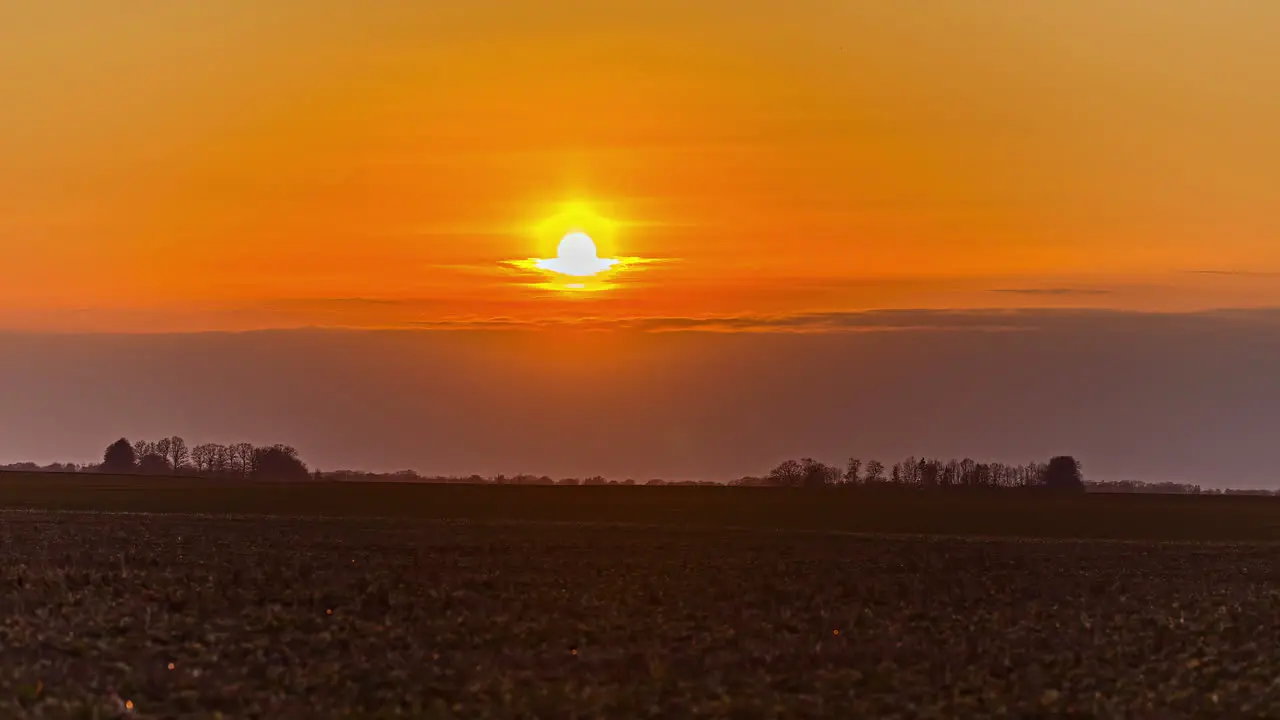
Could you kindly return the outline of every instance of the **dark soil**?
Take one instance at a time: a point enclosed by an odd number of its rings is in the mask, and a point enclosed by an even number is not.
[[[966,491],[872,490],[863,488],[801,489],[710,487],[546,487],[449,484],[337,482],[265,483],[189,478],[0,472],[0,507],[57,510],[321,516],[475,521],[600,522],[709,528],[740,527],[754,529],[993,536],[1204,541],[1280,541],[1280,497],[1121,494],[1056,495],[1021,491]]]
[[[0,717],[231,717],[296,718],[412,716],[433,718],[716,717],[986,717],[1073,714],[1085,718],[1280,715],[1280,556],[1274,546],[899,538],[761,531],[368,520],[235,519],[173,515],[50,513],[0,512]]]

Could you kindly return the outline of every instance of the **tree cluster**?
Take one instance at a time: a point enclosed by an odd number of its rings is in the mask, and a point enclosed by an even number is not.
[[[302,462],[296,449],[285,445],[257,446],[247,443],[225,445],[210,443],[190,447],[182,437],[175,436],[153,441],[140,440],[134,444],[123,438],[109,446],[105,452],[103,462],[98,468],[100,472],[118,474],[190,475],[236,479],[304,480],[311,477],[306,464]]]
[[[942,460],[910,457],[889,467],[876,459],[863,463],[859,458],[850,458],[843,469],[810,458],[783,461],[764,477],[749,477],[734,481],[731,485],[812,488],[836,486],[887,486],[932,489],[984,488],[991,489],[1035,488],[1065,491],[1083,492],[1085,487],[1081,465],[1074,457],[1058,456],[1043,464],[1011,465],[1000,463],[982,463],[969,459]]]
[[[53,464],[43,467],[30,462],[0,467],[0,471],[43,472],[99,472],[121,474],[185,475],[237,479],[304,480],[311,478],[342,482],[395,482],[545,486],[725,486],[714,481],[612,480],[600,476],[556,478],[526,474],[490,476],[427,476],[408,469],[390,474],[345,470],[311,475],[295,449],[285,445],[257,446],[247,443],[225,445],[210,443],[190,447],[182,437],[174,436],[153,441],[130,442],[124,438],[109,446],[100,465]],[[910,457],[889,466],[879,461],[850,458],[842,468],[809,458],[782,462],[763,477],[745,477],[726,483],[730,486],[814,488],[835,487],[947,489],[1041,489],[1071,492],[1155,493],[1174,494],[1272,494],[1266,490],[1251,491],[1204,489],[1197,485],[1127,481],[1085,482],[1080,462],[1071,456],[1058,456],[1045,463],[1018,465],[962,459],[946,460]]]
[[[73,473],[81,471],[84,467],[75,463],[54,463],[42,466],[33,462],[22,462],[10,464],[0,465],[0,471],[9,472],[34,473]]]
[[[1129,480],[1119,481],[1091,481],[1086,483],[1088,491],[1098,493],[1129,494],[1194,495],[1256,496],[1263,497],[1280,497],[1280,489],[1275,490],[1255,488],[1251,489],[1215,488],[1204,488],[1197,484],[1169,482],[1149,482]]]
[[[1222,494],[1221,490],[1205,489],[1199,485],[1171,482],[1147,482],[1128,480],[1118,481],[1092,481],[1087,483],[1089,492],[1119,494],[1161,494],[1165,495],[1178,494]],[[1265,494],[1270,494],[1270,491],[1261,491]],[[1238,491],[1226,491],[1233,494]]]

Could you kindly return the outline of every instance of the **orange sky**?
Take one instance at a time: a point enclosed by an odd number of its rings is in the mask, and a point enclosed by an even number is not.
[[[1280,305],[1280,43],[1280,4],[1237,0],[1029,3],[1019,0],[887,2],[618,0],[595,2],[486,0],[452,3],[315,0],[150,3],[127,10],[108,0],[41,0],[0,9],[0,330],[166,331],[327,325],[384,327],[503,317],[531,323],[553,318],[763,315],[876,308],[1095,307],[1153,310]],[[502,262],[547,254],[560,231],[547,222],[576,201],[606,253],[665,259],[627,272],[609,291],[570,295],[534,288]]]

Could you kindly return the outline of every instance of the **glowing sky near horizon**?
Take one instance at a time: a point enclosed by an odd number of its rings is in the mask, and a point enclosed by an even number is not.
[[[310,326],[395,327],[442,321],[777,314],[887,308],[1079,307],[1157,310],[1280,306],[1280,42],[1280,4],[1239,0],[1030,3],[1014,0],[885,2],[616,0],[611,2],[484,0],[462,3],[308,0],[153,3],[129,8],[104,0],[44,0],[0,6],[0,330],[132,332]],[[599,293],[560,293],[513,260],[554,257],[565,209],[592,213],[599,257],[654,259],[622,268]]]

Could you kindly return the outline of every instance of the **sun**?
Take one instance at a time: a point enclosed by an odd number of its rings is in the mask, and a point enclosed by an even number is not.
[[[652,258],[622,256],[610,251],[617,247],[619,230],[631,224],[599,214],[585,202],[576,201],[561,205],[559,211],[530,228],[530,233],[543,251],[539,257],[503,261],[504,265],[524,272],[544,275],[544,280],[528,284],[534,288],[572,293],[592,292],[617,288],[639,266],[658,261]],[[544,257],[551,254],[552,242],[555,248],[553,257]]]
[[[615,258],[600,258],[594,241],[586,232],[576,231],[564,235],[557,248],[557,257],[548,259],[536,259],[535,264],[538,268],[573,277],[590,277],[609,270],[621,262]]]

